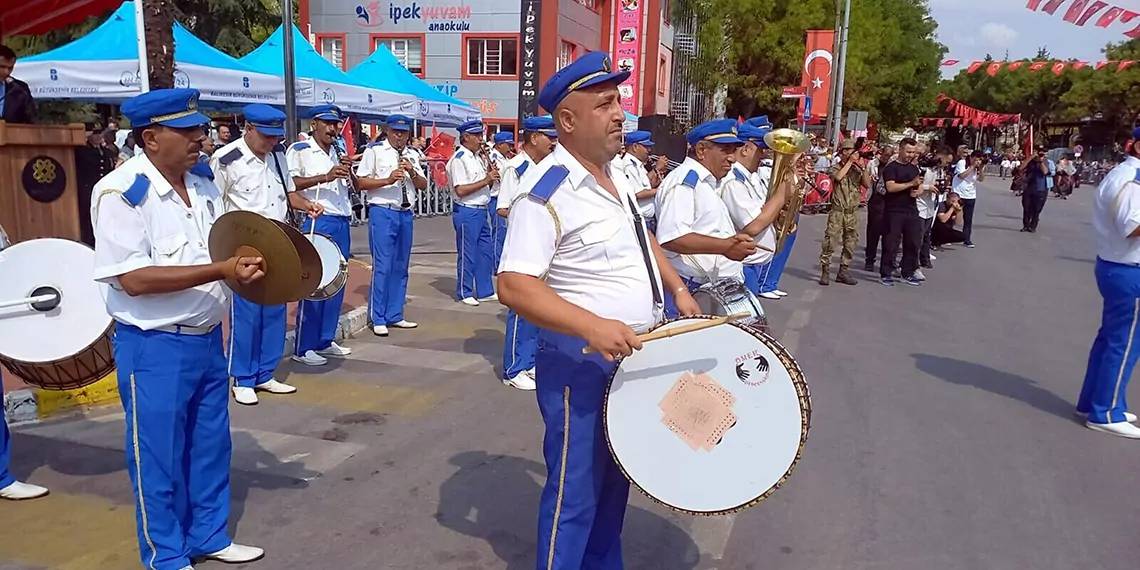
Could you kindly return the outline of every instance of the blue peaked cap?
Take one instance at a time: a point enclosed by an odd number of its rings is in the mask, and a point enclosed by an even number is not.
[[[762,115],[747,120],[744,123],[755,127],[765,128],[763,127],[771,127],[771,124],[768,119],[767,115]]]
[[[743,142],[752,142],[764,147],[764,136],[770,131],[767,129],[761,129],[746,123],[745,124],[739,125],[737,129],[737,135]]]
[[[647,131],[637,130],[638,131],[633,131],[627,134],[625,138],[625,144],[627,147],[638,144],[648,147],[652,146],[655,144],[651,139],[651,133]]]
[[[310,112],[310,118],[325,121],[341,121],[344,117],[342,110],[338,106],[329,104],[331,105],[321,105],[313,107]]]
[[[511,145],[515,145],[514,137],[513,133],[507,131],[503,131],[494,134],[493,139],[494,144],[510,143]]]
[[[461,124],[457,127],[457,131],[463,134],[481,134],[484,130],[484,126],[482,122],[478,120],[471,120],[473,121],[468,121]]]
[[[699,142],[706,141],[718,144],[741,144],[744,142],[738,136],[738,132],[737,121],[733,119],[720,119],[703,123],[695,127],[686,134],[686,140],[691,147]]]
[[[528,117],[523,120],[523,132],[534,132],[546,135],[550,137],[557,137],[557,133],[555,129],[553,119],[549,116],[543,116],[539,117]]]
[[[548,80],[539,93],[538,102],[545,110],[553,112],[560,102],[573,91],[608,82],[620,83],[630,76],[630,72],[621,71],[617,72],[612,72],[612,63],[608,54],[596,51],[587,53],[557,72]]]
[[[265,104],[251,104],[243,107],[243,113],[247,123],[253,126],[260,133],[267,136],[285,136],[285,125],[286,117],[285,113]]]
[[[397,114],[387,116],[386,125],[390,128],[397,131],[409,131],[412,126],[412,121],[408,116]]]
[[[210,122],[209,118],[198,111],[198,101],[200,93],[197,89],[159,89],[138,95],[124,102],[120,109],[131,123],[132,128],[139,128],[158,124],[173,128],[187,128],[204,125]]]

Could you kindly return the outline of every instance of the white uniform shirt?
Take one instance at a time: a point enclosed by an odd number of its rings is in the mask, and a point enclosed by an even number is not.
[[[500,195],[501,189],[501,179],[507,165],[508,159],[502,154],[499,151],[492,149],[489,154],[491,162],[496,166],[500,174],[500,181],[492,183],[489,195],[496,198]]]
[[[287,193],[295,191],[293,180],[289,173],[284,153],[277,151],[267,154],[264,160],[257,157],[249,148],[243,137],[217,151],[209,163],[215,175],[215,184],[222,193],[226,212],[238,210],[254,212],[273,220],[285,221],[288,210]],[[240,154],[235,158],[231,155],[235,152]]]
[[[382,143],[370,147],[365,150],[356,171],[357,176],[376,179],[383,179],[388,177],[398,168],[401,157],[410,161],[420,176],[425,176],[419,156],[411,147],[405,146],[402,153],[387,143]],[[368,204],[401,209],[406,195],[408,203],[414,204],[419,196],[410,176],[405,174],[405,178],[390,185],[366,191],[366,200]]]
[[[958,196],[963,199],[976,199],[976,191],[977,171],[971,172],[965,179],[959,176],[968,169],[967,161],[963,159],[957,162],[954,171],[954,179],[952,185],[952,190],[960,195]]]
[[[637,192],[651,189],[652,184],[649,178],[648,173],[643,162],[639,159],[631,154],[626,153],[623,157],[621,166],[623,171]],[[644,218],[655,218],[655,198],[649,198],[647,199],[638,199],[639,210]]]
[[[484,179],[487,175],[487,169],[481,157],[465,147],[461,147],[447,163],[446,168],[449,179],[452,185],[454,203],[469,207],[485,207],[489,203],[491,195],[489,186],[484,186],[462,198],[455,193],[454,188],[458,186],[470,184]]]
[[[523,177],[517,173],[522,164],[527,164],[524,174],[534,167],[534,162],[525,151],[520,151],[506,163],[505,167],[501,172],[501,187],[498,199],[497,209],[509,209],[522,193],[521,181]]]
[[[920,195],[916,200],[916,205],[920,218],[926,220],[932,219],[938,212],[940,208],[940,204],[945,201],[945,195],[931,192],[924,192],[934,188],[938,179],[938,168],[924,168],[924,175],[923,186],[924,194]]]
[[[734,163],[732,169],[721,186],[721,196],[727,208],[730,217],[737,232],[741,231],[759,216],[766,201],[766,193],[760,193],[751,182],[751,173],[739,163]],[[776,246],[776,240],[774,228],[770,225],[754,237],[754,242],[759,246],[774,250]],[[742,262],[746,265],[755,265],[767,263],[773,256],[772,252],[758,247],[757,251]]]
[[[541,278],[562,298],[603,318],[619,320],[640,334],[662,320],[663,307],[655,306],[648,268],[636,234],[630,200],[635,198],[636,191],[620,173],[611,166],[607,168],[621,198],[617,199],[599,185],[568,151],[559,145],[548,158],[528,169],[523,178],[523,192],[529,192],[552,167],[562,166],[570,171],[545,204],[531,195],[519,200],[512,209],[499,272],[514,272]],[[654,278],[664,296],[660,272],[650,249],[649,256]],[[639,230],[645,232],[644,222]]]
[[[287,151],[288,173],[291,177],[307,178],[326,175],[340,160],[340,156],[334,145],[330,147],[329,152],[323,151],[314,139],[293,143]],[[301,191],[302,196],[323,206],[325,215],[347,217],[352,215],[349,182],[343,179],[333,179],[326,183],[322,183]]]
[[[726,205],[720,198],[720,184],[711,172],[691,157],[687,159],[662,182],[656,195],[657,235],[659,242],[663,244],[691,233],[718,238],[730,238],[736,233]],[[743,265],[724,256],[715,254],[682,255],[666,250],[666,254],[674,268],[682,275],[702,284],[724,278],[743,282]],[[682,183],[690,172],[696,172],[698,178],[694,188]]]
[[[1097,239],[1097,256],[1106,261],[1125,264],[1140,264],[1140,239],[1127,237],[1140,226],[1140,183],[1136,182],[1137,173],[1140,169],[1140,158],[1130,157],[1111,170],[1104,178],[1098,188],[1094,202],[1092,223]]]
[[[750,178],[753,185],[762,195],[766,197],[770,188],[770,182],[772,171],[773,161],[769,159],[763,159],[756,172],[751,174]]]
[[[216,218],[223,213],[222,194],[211,180],[192,174],[185,175],[184,180],[191,203],[187,206],[144,153],[131,159],[99,181],[93,188],[91,216],[95,238],[94,279],[100,284],[108,312],[115,320],[147,330],[174,325],[201,327],[219,324],[227,312],[227,289],[222,282],[214,282],[173,293],[131,296],[121,289],[118,277],[135,270],[153,266],[185,266],[210,264],[212,260],[208,248],[208,236]],[[135,184],[140,173],[150,180],[145,195],[137,206],[132,206],[123,195]]]

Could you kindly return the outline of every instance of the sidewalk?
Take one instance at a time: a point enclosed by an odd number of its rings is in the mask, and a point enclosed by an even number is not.
[[[118,401],[117,378],[114,371],[107,377],[83,389],[63,391],[45,391],[29,386],[1,365],[3,375],[4,409],[9,421],[15,423],[45,418],[91,406]],[[355,336],[368,327],[367,302],[371,279],[371,258],[369,250],[367,225],[351,228],[351,248],[352,258],[349,263],[349,272],[337,335],[338,340]],[[456,251],[454,233],[450,215],[415,220],[413,256],[454,256]],[[288,309],[285,359],[292,355],[297,303],[292,303]],[[229,323],[223,323],[227,335]]]

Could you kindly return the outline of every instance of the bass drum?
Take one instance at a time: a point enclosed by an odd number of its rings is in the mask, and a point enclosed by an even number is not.
[[[112,320],[108,314],[98,284],[92,279],[95,252],[86,245],[68,240],[49,238],[21,242],[0,251],[0,340],[0,363],[28,383],[46,390],[65,390],[81,388],[96,382],[115,369],[111,344]]]
[[[348,265],[342,254],[338,245],[327,235],[315,234],[304,234],[306,239],[312,242],[320,259],[321,271],[321,278],[317,288],[307,299],[313,301],[319,301],[331,298],[341,291],[347,283],[348,273]]]
[[[750,316],[735,322],[743,325],[752,327],[764,332],[770,332],[769,324],[759,299],[742,283],[728,279],[723,279],[701,286],[691,294],[703,314],[714,316],[729,316],[743,313]]]

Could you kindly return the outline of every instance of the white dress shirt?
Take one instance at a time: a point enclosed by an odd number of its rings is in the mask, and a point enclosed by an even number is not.
[[[737,232],[741,231],[759,216],[766,201],[766,194],[761,194],[751,182],[751,173],[739,163],[734,163],[732,169],[721,186],[721,196],[727,208],[730,217]],[[770,224],[754,237],[754,242],[759,246],[756,252],[743,261],[743,265],[755,265],[767,263],[773,256],[772,252],[764,249],[775,250],[776,240],[774,228]]]
[[[736,233],[726,205],[720,197],[720,182],[705,167],[690,157],[666,177],[659,187],[656,197],[657,227],[657,236],[660,243],[664,244],[691,233],[718,238],[730,238]],[[700,283],[707,283],[726,278],[743,282],[743,265],[722,255],[714,254],[679,254],[666,250],[666,254],[674,268],[683,276]],[[690,172],[696,172],[698,179],[694,188],[682,182]]]
[[[454,203],[469,207],[486,207],[490,200],[490,185],[484,186],[464,197],[459,197],[453,189],[458,186],[470,184],[484,179],[487,175],[487,168],[480,156],[465,147],[461,147],[446,164],[447,173],[452,185]]]
[[[926,220],[931,220],[938,212],[941,204],[945,199],[945,195],[930,192],[936,185],[938,178],[937,168],[926,168],[924,173],[923,190],[925,192],[916,199],[916,205],[920,218]]]
[[[1097,256],[1106,261],[1134,265],[1140,264],[1140,239],[1127,237],[1140,226],[1140,183],[1136,180],[1140,165],[1140,158],[1130,157],[1111,170],[1104,178],[1098,188],[1094,202],[1092,223],[1097,239]]]
[[[405,146],[402,153],[388,144],[378,144],[366,149],[356,170],[357,176],[375,179],[385,179],[398,169],[401,157],[410,161],[420,176],[425,176],[419,156],[410,146]],[[401,210],[406,197],[408,204],[414,204],[419,196],[410,176],[406,175],[402,181],[397,181],[390,185],[366,191],[366,202],[371,205],[376,205]]]
[[[756,172],[750,174],[750,179],[757,191],[766,197],[769,193],[773,162],[771,159],[763,159],[760,164]]]
[[[288,210],[287,194],[296,190],[294,183],[287,169],[287,162],[283,152],[274,151],[266,155],[265,159],[258,158],[249,148],[244,137],[227,145],[214,154],[209,164],[215,175],[215,184],[222,193],[226,212],[238,210],[254,212],[273,220],[285,221]]]
[[[522,191],[529,192],[551,168],[563,165],[569,172],[546,204],[532,195],[517,201],[511,211],[499,272],[514,272],[541,278],[563,299],[603,318],[619,320],[638,332],[645,332],[663,318],[663,306],[655,305],[649,271],[635,231],[647,232],[643,222],[636,231],[630,204],[637,192],[612,165],[607,168],[620,197],[616,198],[598,184],[592,175],[562,146],[558,146],[549,157],[529,168],[524,175]],[[660,271],[650,249],[649,257],[654,279],[664,294]]]
[[[519,175],[518,170],[523,163],[528,164],[524,174],[534,167],[534,162],[525,151],[520,151],[506,163],[505,169],[501,171],[501,186],[497,205],[497,209],[507,209],[509,214],[510,207],[521,197],[521,179],[524,177]]]
[[[954,171],[954,179],[952,185],[952,190],[960,195],[958,196],[963,199],[976,199],[976,191],[977,171],[973,171],[965,178],[960,177],[960,174],[964,173],[968,168],[966,160],[962,159],[957,162]]]
[[[621,167],[623,171],[638,192],[651,189],[652,185],[643,162],[633,155],[628,153],[623,156]],[[654,198],[638,199],[639,210],[644,218],[655,218],[655,213]]]
[[[292,177],[308,178],[318,176],[324,176],[340,162],[340,155],[334,146],[330,146],[329,153],[322,150],[315,139],[292,143],[286,154],[288,165],[288,174]],[[328,182],[322,183],[301,191],[301,195],[313,202],[321,204],[325,215],[345,217],[350,217],[352,213],[349,182],[344,179],[333,179]]]
[[[489,154],[491,163],[495,165],[500,173],[500,181],[496,182],[492,182],[489,195],[496,198],[500,195],[501,187],[501,177],[506,168],[508,160],[503,154],[496,150],[492,149]]]
[[[208,236],[216,218],[223,213],[222,194],[211,180],[188,173],[183,179],[191,202],[188,206],[143,152],[100,180],[93,189],[91,216],[96,242],[95,250],[94,279],[100,284],[109,315],[117,321],[148,330],[175,325],[199,327],[220,324],[227,311],[227,289],[222,282],[214,282],[172,293],[131,296],[121,289],[118,277],[132,271],[151,266],[185,266],[210,264],[212,260],[208,248]],[[141,174],[150,180],[146,193],[137,206],[132,206],[124,196]]]

